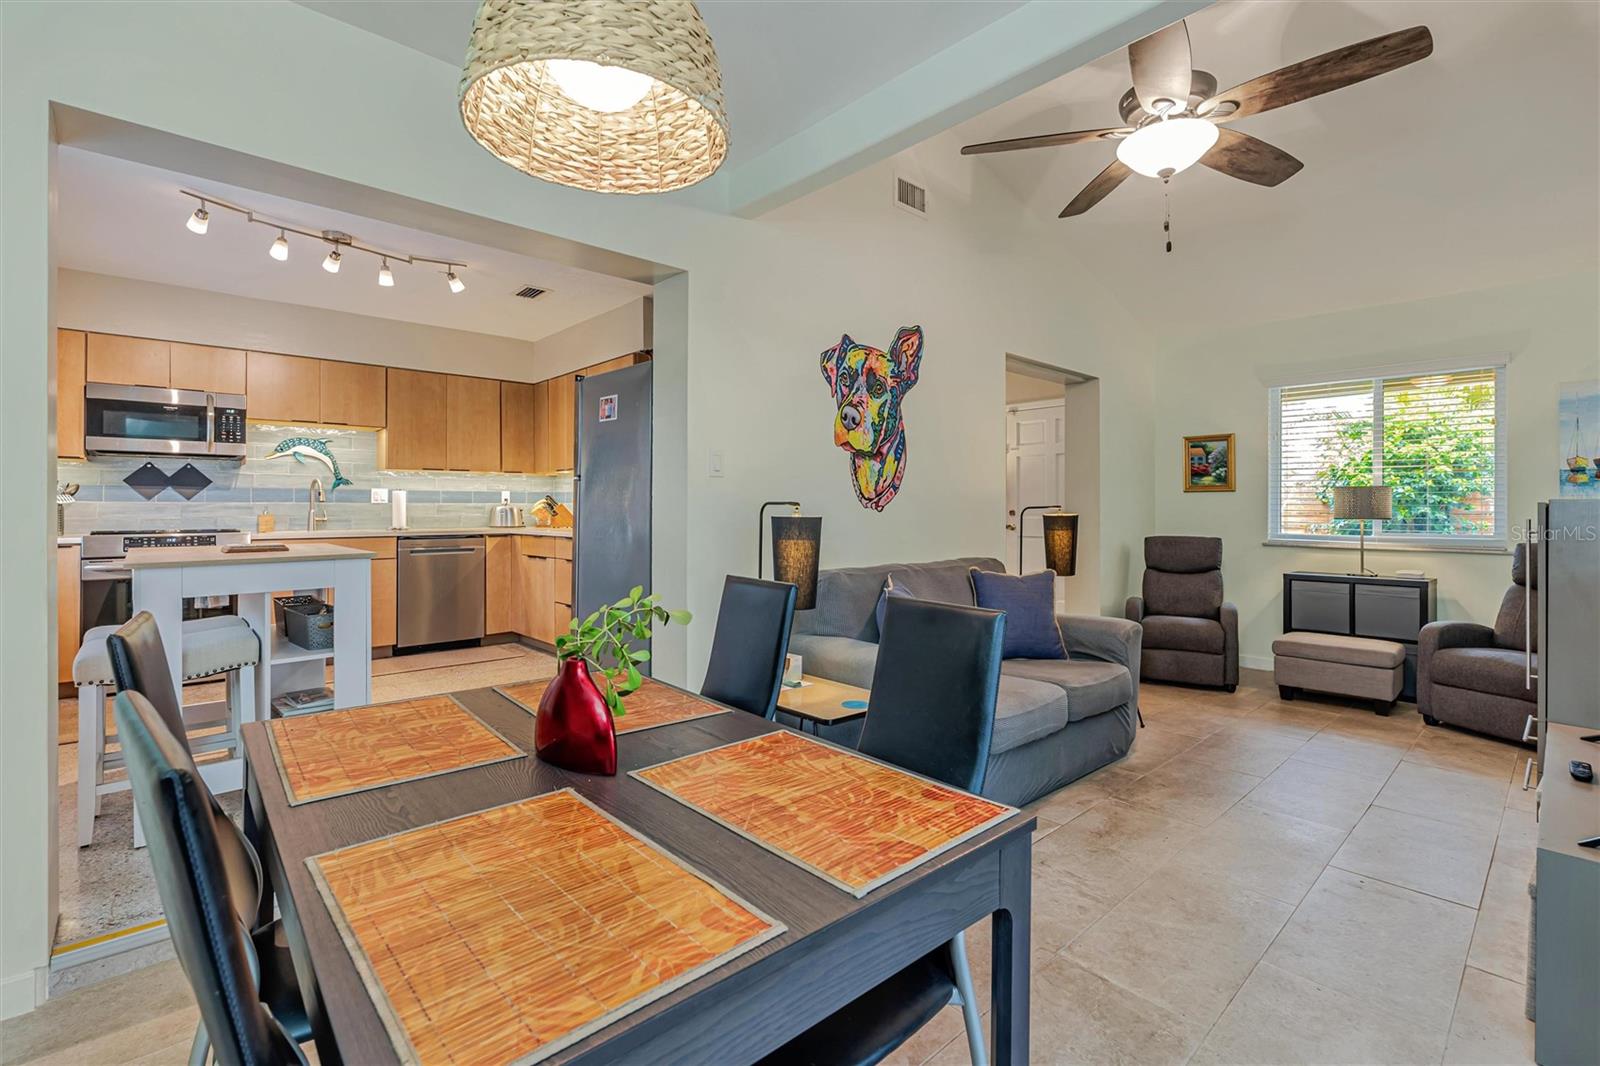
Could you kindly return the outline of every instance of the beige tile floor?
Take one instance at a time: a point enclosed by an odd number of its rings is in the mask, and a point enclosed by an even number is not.
[[[1267,675],[1251,671],[1236,694],[1147,685],[1141,694],[1148,723],[1129,757],[1038,802],[1033,894],[1032,1060],[1041,1063],[1531,1063],[1533,1026],[1521,1014],[1534,827],[1530,801],[1520,790],[1521,748],[1446,729],[1428,729],[1408,704],[1382,719],[1364,707],[1312,699],[1280,703]],[[0,1028],[0,1060],[10,1063],[182,1062],[194,1016],[179,970],[169,962],[68,995]],[[893,1055],[896,1064],[967,1062],[960,1015],[951,1007]],[[988,929],[982,923],[967,934],[982,1009],[988,1010]]]

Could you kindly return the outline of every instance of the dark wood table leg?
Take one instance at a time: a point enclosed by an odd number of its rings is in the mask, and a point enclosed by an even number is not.
[[[1024,833],[1001,849],[999,877],[999,907],[992,917],[992,986],[993,1062],[998,1066],[1020,1066],[1028,1061],[1029,1052],[1031,936],[1031,833]]]
[[[262,800],[251,768],[247,766],[244,773],[245,792],[242,816],[244,836],[258,857],[262,881],[256,920],[258,926],[268,923],[274,918],[274,887],[269,864],[266,860],[269,844]]]

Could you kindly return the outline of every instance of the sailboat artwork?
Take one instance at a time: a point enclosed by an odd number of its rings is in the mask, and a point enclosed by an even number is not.
[[[1559,495],[1563,497],[1600,495],[1600,380],[1561,383],[1558,407],[1559,439],[1563,453],[1559,470]],[[1586,436],[1584,426],[1590,427]]]

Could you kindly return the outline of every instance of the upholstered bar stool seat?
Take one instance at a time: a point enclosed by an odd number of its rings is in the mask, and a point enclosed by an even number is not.
[[[182,644],[182,673],[185,681],[225,674],[229,685],[224,703],[185,708],[185,725],[193,729],[226,726],[216,732],[188,739],[195,753],[235,747],[243,712],[254,707],[255,671],[261,652],[258,636],[244,620],[231,614],[185,621]],[[87,630],[73,665],[73,679],[78,691],[78,846],[90,844],[100,796],[128,789],[126,780],[106,781],[107,771],[121,766],[120,754],[106,754],[106,695],[116,689],[106,640],[118,627],[104,626]],[[143,835],[136,824],[135,845],[142,845]]]
[[[1404,677],[1405,647],[1399,643],[1369,638],[1307,632],[1291,632],[1273,641],[1274,675],[1283,699],[1292,699],[1299,690],[1304,689],[1372,700],[1379,703],[1378,713],[1387,715],[1402,690]]]

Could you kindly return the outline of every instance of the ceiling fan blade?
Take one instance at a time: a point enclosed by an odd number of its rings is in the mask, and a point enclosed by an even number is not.
[[[1180,110],[1186,105],[1190,95],[1193,76],[1190,43],[1185,22],[1181,20],[1130,44],[1128,51],[1133,87],[1142,107],[1151,114],[1161,114],[1161,101],[1171,101],[1168,110]]]
[[[1431,54],[1433,47],[1431,34],[1426,26],[1416,26],[1338,49],[1258,77],[1211,97],[1197,106],[1197,113],[1205,117],[1230,105],[1235,109],[1216,114],[1215,121],[1228,121],[1280,107],[1323,94],[1366,80],[1421,60]]]
[[[1258,139],[1232,129],[1219,127],[1219,140],[1198,162],[1222,173],[1258,185],[1270,187],[1278,185],[1302,169],[1303,163],[1286,152]]]
[[[1065,145],[1130,134],[1133,130],[1128,127],[1111,128],[1075,131],[995,141],[964,146],[961,150],[962,155],[982,154]]]
[[[1058,217],[1065,218],[1082,214],[1100,201],[1134,172],[1119,160],[1114,161],[1091,181],[1062,211]]]

